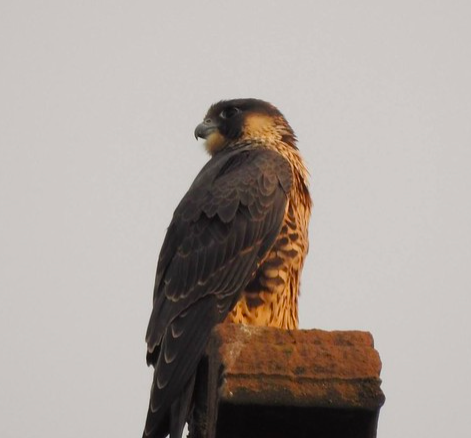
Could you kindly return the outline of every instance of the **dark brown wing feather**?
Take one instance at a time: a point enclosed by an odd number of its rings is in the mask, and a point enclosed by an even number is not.
[[[175,404],[188,406],[188,400],[178,399],[183,393],[187,399],[192,394],[188,388],[207,343],[212,328],[218,323],[223,321],[254,273],[258,265],[273,244],[280,229],[285,210],[287,193],[291,185],[291,171],[288,162],[275,152],[258,148],[254,149],[247,148],[235,151],[224,152],[213,157],[202,170],[177,208],[163,244],[157,268],[153,309],[146,336],[148,347],[147,361],[155,366],[149,409],[144,436],[158,437],[167,435],[169,428],[179,431],[186,416],[179,415],[178,424],[173,426],[170,411],[175,412]],[[182,433],[174,432],[175,436]]]

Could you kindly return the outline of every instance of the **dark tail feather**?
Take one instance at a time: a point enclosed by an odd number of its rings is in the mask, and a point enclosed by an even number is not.
[[[143,433],[143,438],[164,438],[168,436],[169,432],[169,423],[170,425],[169,413],[167,410],[163,415],[159,415],[158,419],[155,418],[155,414],[151,412],[150,404],[149,406],[145,429]]]
[[[170,409],[165,412],[160,410],[156,412],[152,412],[151,407],[151,402],[149,402],[149,406],[148,411],[145,428],[143,434],[143,438],[163,438],[167,437],[169,433],[170,419]]]
[[[166,438],[170,433],[170,438],[181,438],[185,424],[188,418],[189,413],[192,400],[195,383],[196,373],[194,373],[178,397],[174,401],[169,409],[165,412],[160,411],[152,412],[150,406],[148,412],[145,430],[143,434],[143,438]]]
[[[170,438],[181,438],[186,421],[187,421],[190,408],[192,401],[195,382],[196,372],[190,379],[183,390],[179,397],[173,402],[171,406],[170,423]]]

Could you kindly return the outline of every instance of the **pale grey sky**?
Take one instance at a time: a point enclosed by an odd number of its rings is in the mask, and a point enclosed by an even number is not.
[[[144,425],[152,372],[146,366],[144,336],[149,315],[157,255],[173,210],[208,157],[192,133],[210,104],[223,98],[256,97],[273,102],[284,113],[299,136],[299,146],[309,166],[315,206],[311,226],[311,248],[303,277],[299,319],[303,328],[370,330],[383,360],[383,387],[387,400],[380,417],[379,438],[466,436],[471,428],[471,343],[470,339],[471,203],[471,3],[467,1],[202,1],[198,2],[48,1],[0,1],[0,355],[0,437],[139,437]]]

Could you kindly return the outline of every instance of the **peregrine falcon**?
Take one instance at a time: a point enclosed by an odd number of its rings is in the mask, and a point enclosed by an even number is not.
[[[195,137],[203,139],[211,158],[200,172],[176,209],[164,240],[158,261],[153,300],[153,308],[146,335],[148,364],[155,367],[144,437],[157,438],[180,438],[191,407],[196,371],[205,349],[212,329],[219,323],[238,323],[294,329],[298,326],[298,300],[301,271],[308,248],[308,226],[311,209],[311,200],[308,188],[308,172],[297,147],[295,134],[281,112],[270,103],[256,99],[237,99],[217,102],[210,107],[203,121],[195,128]]]

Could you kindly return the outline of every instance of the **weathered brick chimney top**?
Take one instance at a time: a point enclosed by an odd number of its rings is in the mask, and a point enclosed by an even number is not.
[[[207,355],[200,368],[197,382],[195,411],[189,434],[193,438],[283,438],[288,437],[305,438],[375,438],[379,411],[385,399],[380,387],[381,362],[378,353],[374,348],[371,333],[355,331],[284,330],[229,324],[216,326],[207,350]]]

